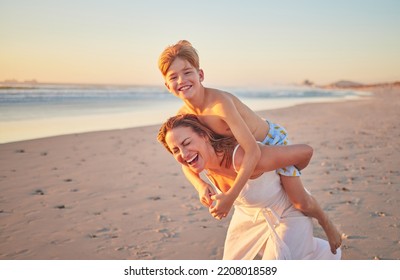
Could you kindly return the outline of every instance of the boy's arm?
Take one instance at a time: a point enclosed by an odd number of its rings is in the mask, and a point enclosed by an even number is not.
[[[182,170],[185,175],[185,176],[193,186],[194,186],[198,193],[200,202],[205,206],[209,208],[212,203],[211,196],[216,194],[213,188],[208,184],[202,180],[198,174],[193,172],[190,168],[184,165],[182,165]]]
[[[238,142],[244,150],[243,163],[238,171],[237,175],[233,184],[226,193],[214,196],[213,199],[217,200],[216,206],[210,209],[210,213],[215,217],[220,219],[228,214],[235,200],[252,174],[256,165],[260,158],[261,152],[255,139],[248,127],[235,106],[232,100],[221,100],[221,102],[215,109],[216,112],[227,124]]]

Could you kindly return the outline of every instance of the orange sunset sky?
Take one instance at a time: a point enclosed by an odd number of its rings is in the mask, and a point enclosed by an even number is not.
[[[36,79],[41,82],[162,85],[162,78],[157,68],[157,59],[163,48],[182,39],[188,39],[199,52],[206,85],[241,86],[263,86],[271,84],[299,83],[306,79],[322,84],[344,79],[365,83],[371,83],[400,80],[400,1],[304,1],[256,1],[206,0],[202,1],[174,0],[123,1],[119,0],[108,1],[44,0],[40,1],[0,0],[0,81],[8,79],[27,80]]]

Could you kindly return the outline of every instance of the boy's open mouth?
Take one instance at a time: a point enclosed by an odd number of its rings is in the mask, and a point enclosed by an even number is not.
[[[189,85],[185,85],[187,86],[180,87],[179,90],[182,91],[190,89],[192,87]]]

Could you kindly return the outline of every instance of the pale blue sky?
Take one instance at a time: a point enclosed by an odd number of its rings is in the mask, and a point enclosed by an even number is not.
[[[163,1],[159,0],[134,1],[110,0],[106,1],[64,0],[0,0],[0,80],[13,78],[23,80],[35,78],[43,82],[111,83],[163,85],[162,78],[157,68],[157,59],[163,48],[182,39],[188,39],[199,52],[203,69],[206,75],[205,84],[215,86],[263,86],[276,83],[294,83],[309,79],[320,84],[346,79],[367,83],[400,80],[400,1],[351,1],[296,0],[260,1],[204,0],[200,1],[178,0]]]

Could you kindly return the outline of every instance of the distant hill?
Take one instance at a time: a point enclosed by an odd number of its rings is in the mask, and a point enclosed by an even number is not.
[[[346,80],[341,80],[339,81],[338,81],[329,85],[329,87],[344,88],[358,87],[362,87],[366,85],[360,83]]]
[[[4,79],[6,80],[0,81],[0,84],[38,84],[39,82],[35,79],[29,80],[19,81],[16,79]]]
[[[356,82],[345,80],[341,80],[334,83],[328,84],[330,85],[320,86],[323,88],[328,88],[349,89],[365,89],[379,87],[398,87],[400,86],[400,82],[399,81],[393,82],[380,83],[372,84],[363,84]]]

